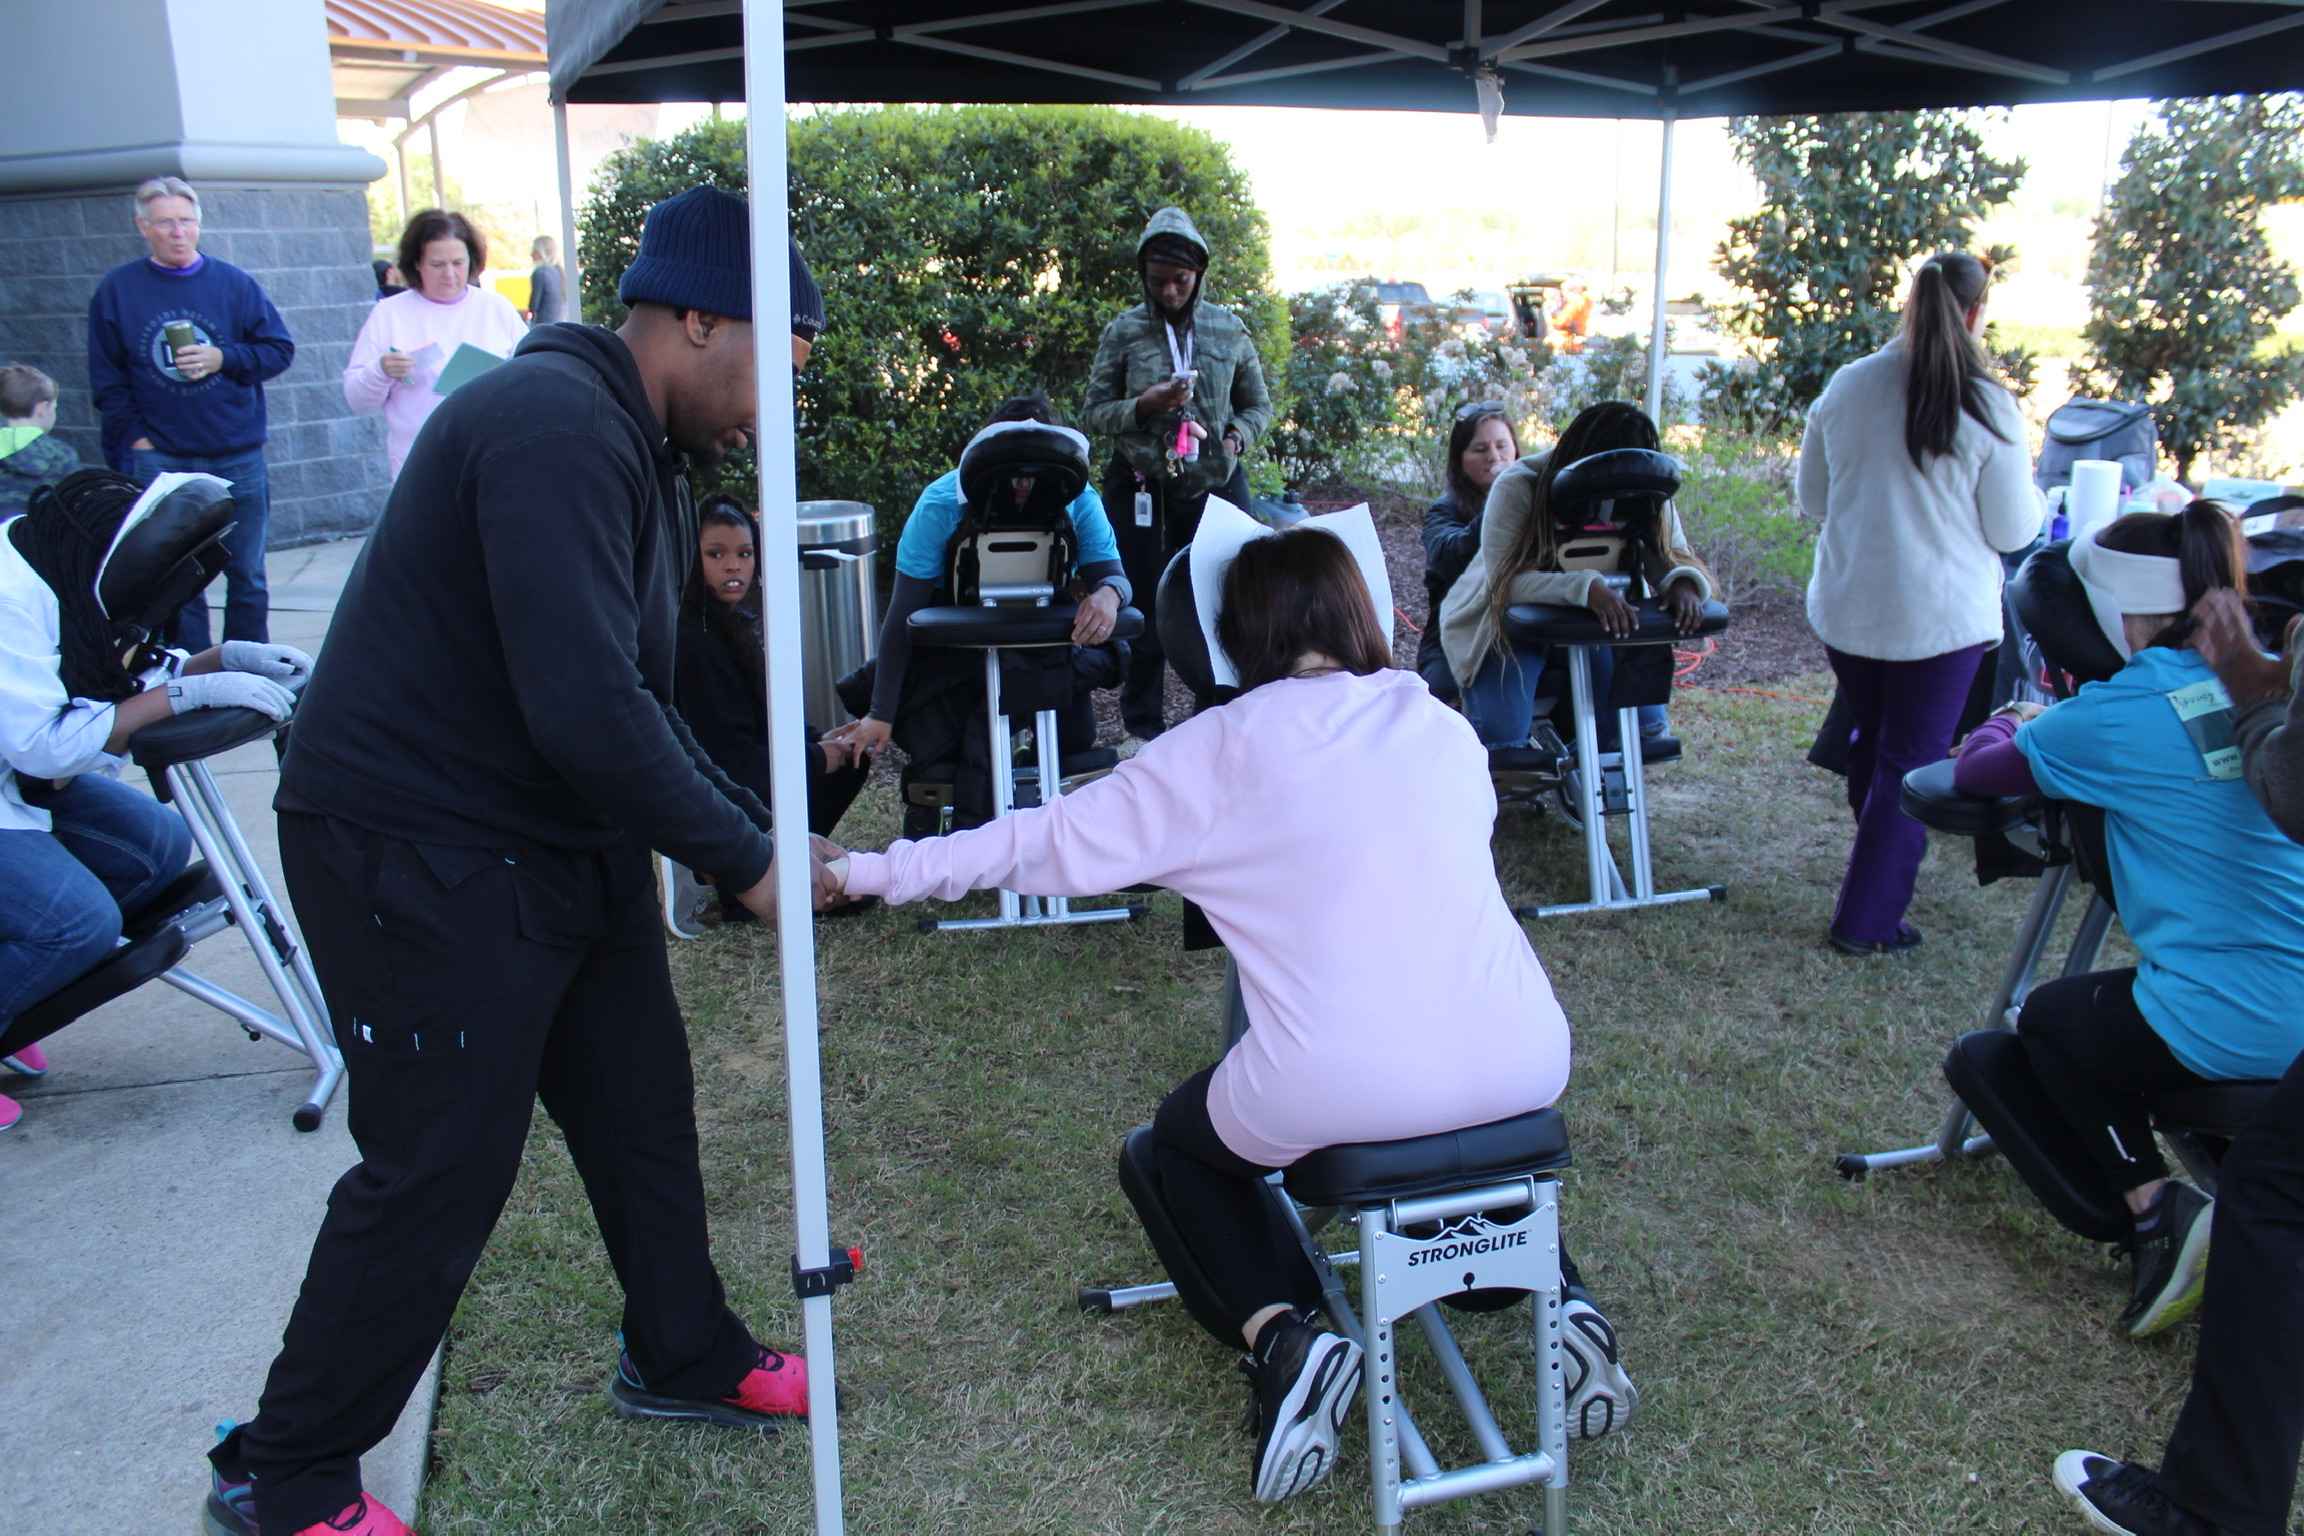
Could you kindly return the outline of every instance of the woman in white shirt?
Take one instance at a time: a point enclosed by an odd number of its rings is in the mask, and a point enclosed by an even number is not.
[[[1975,256],[1952,251],[1932,257],[1915,275],[1899,337],[1880,351],[1840,369],[1809,412],[1798,478],[1801,508],[1820,528],[1806,608],[1855,720],[1847,787],[1857,833],[1827,938],[1852,955],[1907,951],[1922,937],[1904,918],[1925,844],[1924,830],[1899,810],[1900,784],[1907,771],[1943,758],[1980,664],[2001,638],[2001,552],[2021,549],[2039,532],[2040,504],[2032,486],[2022,420],[1980,343],[1990,268]]]
[[[116,946],[124,919],[160,893],[190,859],[190,834],[176,811],[115,780],[127,742],[142,727],[189,708],[252,707],[284,720],[312,661],[292,647],[235,640],[186,660],[179,653],[139,651],[132,672],[98,588],[126,520],[177,487],[146,490],[108,471],[90,469],[35,495],[27,514],[0,525],[0,1037],[5,1037],[18,1014],[93,967]],[[44,1072],[46,1060],[36,1043],[10,1050],[5,1064],[26,1076]],[[0,1095],[0,1131],[20,1118],[21,1106]],[[123,594],[105,586],[112,611],[124,613]]]

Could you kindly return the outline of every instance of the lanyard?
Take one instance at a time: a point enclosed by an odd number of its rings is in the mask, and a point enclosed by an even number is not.
[[[1180,375],[1189,371],[1195,350],[1196,334],[1188,329],[1181,343],[1173,324],[1163,320],[1167,344],[1175,373]]]

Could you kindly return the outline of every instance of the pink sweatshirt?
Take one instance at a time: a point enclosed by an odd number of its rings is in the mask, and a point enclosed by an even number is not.
[[[1251,1030],[1212,1076],[1208,1112],[1225,1146],[1258,1165],[1283,1166],[1324,1145],[1396,1139],[1480,1124],[1553,1104],[1568,1080],[1569,1029],[1542,967],[1500,891],[1489,846],[1496,806],[1483,751],[1466,720],[1436,702],[1417,674],[1390,670],[1363,677],[1340,673],[1274,682],[1172,729],[1104,779],[1054,803],[954,835],[850,855],[847,890],[899,903],[999,886],[1039,895],[1091,895],[1152,881],[1199,902],[1238,964]]]
[[[434,382],[460,344],[468,343],[500,357],[509,357],[529,329],[517,310],[501,294],[471,287],[453,304],[435,303],[413,288],[377,302],[358,334],[343,380],[346,402],[355,412],[381,412],[385,415],[389,472],[395,481],[420,428],[444,397],[433,391]],[[395,381],[381,370],[380,360],[389,347],[413,357],[429,346],[437,347],[437,356],[419,364],[405,380]]]

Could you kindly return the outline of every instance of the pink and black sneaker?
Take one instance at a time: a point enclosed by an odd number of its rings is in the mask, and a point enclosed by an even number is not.
[[[255,1512],[253,1480],[245,1475],[229,1477],[211,1461],[211,1488],[204,1506],[202,1527],[207,1536],[263,1536]],[[389,1507],[364,1494],[331,1519],[301,1528],[291,1536],[417,1536]],[[234,1426],[228,1422],[218,1427],[228,1437]]]
[[[777,1430],[785,1419],[805,1417],[807,1410],[807,1379],[805,1359],[760,1346],[755,1367],[740,1381],[735,1392],[728,1397],[711,1400],[669,1397],[648,1391],[627,1352],[622,1352],[607,1391],[614,1411],[622,1417],[706,1423],[728,1427]]]

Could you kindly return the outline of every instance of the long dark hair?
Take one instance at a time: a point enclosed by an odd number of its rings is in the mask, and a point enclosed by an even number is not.
[[[1501,635],[1513,577],[1524,569],[1549,571],[1558,569],[1558,530],[1549,505],[1550,488],[1562,469],[1596,453],[1623,448],[1657,449],[1661,444],[1657,428],[1643,410],[1625,401],[1606,401],[1590,406],[1576,416],[1541,461],[1524,460],[1506,471],[1534,475],[1538,482],[1526,523],[1506,561],[1487,570],[1482,635],[1487,638],[1479,647],[1482,657],[1493,638]]]
[[[23,559],[57,596],[60,620],[60,674],[68,695],[111,703],[134,696],[140,687],[114,648],[113,627],[100,608],[95,589],[96,576],[124,517],[134,508],[142,489],[132,480],[104,468],[78,471],[33,493],[26,514],[9,522],[6,533]]]
[[[748,675],[757,678],[764,674],[764,652],[758,560],[759,537],[757,524],[734,497],[722,494],[709,497],[698,508],[698,536],[684,595],[684,619],[729,646]],[[714,525],[740,531],[755,544],[755,579],[749,591],[734,603],[721,602],[711,592],[703,567],[702,544],[704,533]]]
[[[1467,519],[1479,513],[1484,505],[1486,490],[1473,484],[1462,468],[1462,461],[1480,427],[1489,420],[1501,420],[1514,444],[1516,462],[1519,451],[1517,432],[1503,406],[1493,401],[1464,406],[1457,414],[1448,442],[1445,475],[1446,488],[1455,501],[1459,510]]]
[[[1356,675],[1367,675],[1391,666],[1390,648],[1375,615],[1372,596],[1349,549],[1341,539],[1321,528],[1299,527],[1247,542],[1226,572],[1216,638],[1239,673],[1243,692],[1292,674],[1304,654],[1319,652]]]
[[[1908,359],[1905,444],[1915,468],[1925,473],[1928,457],[1948,454],[1954,445],[1961,415],[1965,412],[1994,436],[2006,441],[2006,435],[1993,420],[1987,403],[1994,370],[1988,355],[1968,326],[1968,315],[1986,298],[1992,270],[1983,260],[1963,252],[1944,252],[1932,257],[1918,269],[1903,313],[1902,336]]]
[[[2191,612],[2209,591],[2227,587],[2245,597],[2247,589],[2246,547],[2240,523],[2215,501],[2198,498],[2178,514],[2132,513],[2117,518],[2096,536],[2101,547],[2123,553],[2177,559],[2182,576],[2185,611],[2151,638],[2149,646],[2182,647],[2190,643],[2195,627]]]

